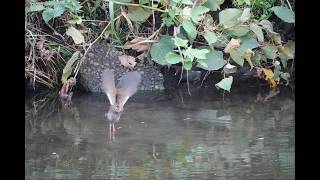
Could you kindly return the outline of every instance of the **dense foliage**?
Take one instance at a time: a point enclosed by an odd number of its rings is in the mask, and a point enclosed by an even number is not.
[[[294,39],[284,41],[280,34],[274,31],[275,24],[268,19],[273,16],[286,23],[295,25],[295,14],[289,1],[263,0],[234,0],[229,2],[222,0],[124,0],[101,1],[55,0],[51,1],[29,1],[26,6],[26,76],[35,82],[39,82],[51,87],[58,86],[59,82],[66,83],[69,77],[76,77],[83,58],[94,43],[101,39],[107,39],[113,44],[124,49],[131,49],[135,51],[134,58],[142,64],[145,58],[151,58],[155,62],[161,65],[170,65],[177,64],[182,66],[184,70],[190,70],[196,66],[209,71],[222,71],[222,80],[215,85],[219,88],[230,91],[233,79],[233,75],[237,69],[247,63],[256,71],[257,77],[265,79],[274,89],[280,82],[289,83],[291,71],[287,64],[289,60],[293,61],[295,45]]]

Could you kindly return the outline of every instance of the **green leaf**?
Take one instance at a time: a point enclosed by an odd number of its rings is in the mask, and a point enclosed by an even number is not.
[[[209,45],[215,43],[218,39],[215,33],[210,31],[206,31],[203,36],[204,36],[205,40],[207,41]]]
[[[188,42],[188,40],[185,40],[178,37],[173,38],[174,41],[176,46],[183,47],[187,46]]]
[[[54,6],[54,8],[47,8],[47,9],[43,11],[42,15],[43,19],[46,22],[44,23],[48,23],[48,21],[52,19],[60,16],[64,13],[65,9],[65,7],[60,3],[56,3]]]
[[[196,28],[192,22],[190,21],[184,21],[182,24],[182,25],[184,29],[187,33],[190,40],[191,41],[192,41],[196,38],[197,34],[197,32]]]
[[[25,8],[26,13],[33,12],[38,12],[44,10],[45,8],[42,4],[36,3],[31,4],[30,6],[26,7]]]
[[[149,17],[152,13],[152,11],[151,10],[140,7],[127,6],[128,10],[128,16],[132,21],[139,22],[145,22]]]
[[[80,44],[85,42],[84,37],[79,30],[78,30],[72,26],[71,26],[67,29],[66,34],[66,35],[71,36],[75,43],[76,44]]]
[[[235,26],[231,28],[230,31],[231,34],[237,37],[241,37],[245,35],[249,32],[249,28],[248,27],[240,26]]]
[[[79,2],[78,0],[64,0],[63,3],[64,1],[64,6],[70,10],[71,12],[75,13],[79,12],[82,7]]]
[[[282,79],[286,80],[287,84],[286,85],[290,84],[289,83],[290,74],[288,73],[281,73],[280,76]]]
[[[206,54],[210,52],[209,50],[205,49],[194,49],[190,47],[188,47],[184,54],[190,58],[193,59],[194,57],[198,59],[204,59],[206,58]]]
[[[210,10],[215,11],[220,10],[220,6],[222,3],[218,0],[207,0],[206,3],[202,4],[205,6],[209,8]]]
[[[271,22],[267,20],[263,19],[265,20],[261,20],[259,23],[265,30],[266,32],[270,33],[274,33],[273,28],[273,26]]]
[[[144,5],[142,4],[146,4],[150,2],[149,0],[139,0],[139,4]]]
[[[235,49],[231,49],[230,51],[230,55],[231,57],[238,65],[243,66],[244,62],[244,59],[241,52],[239,50]]]
[[[212,45],[217,48],[222,48],[226,47],[227,43],[228,44],[230,37],[228,34],[220,33],[221,34],[216,34],[218,38],[217,42],[216,42]]]
[[[171,52],[169,52],[165,57],[166,61],[171,64],[176,64],[181,62],[182,61],[182,57],[181,56]]]
[[[197,6],[193,8],[191,14],[191,19],[194,21],[192,22],[198,23],[206,12],[210,11],[210,9],[206,7],[202,6]]]
[[[223,25],[225,29],[226,28],[229,28],[235,25],[236,25],[237,22],[239,17],[241,16],[242,12],[242,10],[234,8],[229,8],[222,10],[219,14],[219,23]]]
[[[200,66],[207,68],[208,68],[208,64],[203,60],[199,59],[196,61],[198,62]]]
[[[257,37],[259,42],[264,42],[264,36],[262,30],[258,25],[254,23],[250,23],[250,30],[254,32],[255,33]]]
[[[73,25],[76,24],[81,24],[82,22],[82,17],[81,16],[73,15],[70,17],[73,18],[69,20],[68,23],[73,24]]]
[[[181,3],[184,4],[189,5],[193,5],[193,2],[190,0],[181,0]]]
[[[166,36],[168,35],[164,36],[163,36],[158,43],[154,43],[151,47],[150,53],[153,60],[157,63],[161,65],[166,65],[170,64],[166,61],[165,57],[167,54],[168,53],[172,51],[175,47],[174,41],[172,40],[172,36]]]
[[[245,37],[240,37],[241,43],[239,48],[240,52],[244,53],[247,49],[250,49],[251,50],[255,48],[259,47],[259,45],[256,39],[252,37],[248,36],[243,36]]]
[[[276,58],[276,54],[277,50],[276,47],[275,47],[269,43],[267,44],[263,47],[262,48],[263,51],[265,55],[268,59],[274,59]]]
[[[207,67],[201,64],[198,64],[197,67],[204,68],[202,69],[209,70],[217,70],[223,67],[225,64],[226,63],[223,58],[223,52],[221,51],[211,50],[207,55],[206,53],[206,58],[201,60],[208,65],[207,66]]]
[[[274,6],[276,7],[272,7],[271,9],[275,14],[278,17],[284,21],[288,23],[295,23],[295,15],[293,11],[285,7],[281,6]]]
[[[183,63],[183,67],[187,70],[191,70],[192,66],[192,61],[186,61]]]
[[[244,22],[245,22],[249,20],[251,16],[251,11],[250,13],[251,8],[245,8],[242,13],[241,18],[240,16],[239,21]]]
[[[216,88],[217,87],[230,92],[231,87],[233,80],[233,76],[229,76],[229,77],[223,79],[219,82],[216,84]]]
[[[255,63],[256,65],[260,65],[261,63],[262,56],[260,52],[256,52],[252,58],[252,59]]]
[[[73,66],[76,60],[78,60],[80,53],[80,51],[75,51],[77,52],[74,52],[72,56],[68,61],[63,70],[63,74],[61,80],[64,84],[65,80],[66,82],[67,80],[71,74],[73,70],[74,66]]]

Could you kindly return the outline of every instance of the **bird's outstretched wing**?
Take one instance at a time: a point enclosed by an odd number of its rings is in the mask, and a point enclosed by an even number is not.
[[[115,86],[114,78],[114,74],[112,70],[107,69],[105,70],[104,70],[101,76],[102,80],[102,82],[101,87],[104,92],[107,96],[111,105],[114,105],[116,102],[116,91],[117,93]]]
[[[122,107],[133,94],[135,94],[141,81],[141,74],[135,71],[132,71],[127,73],[123,76],[122,76],[118,84],[117,85],[117,103]]]

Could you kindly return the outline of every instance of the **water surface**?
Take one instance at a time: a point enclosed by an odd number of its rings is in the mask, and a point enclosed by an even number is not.
[[[73,97],[72,105],[68,110],[58,105],[40,109],[41,100],[36,102],[26,101],[25,173],[26,179],[202,179],[231,180],[285,180],[294,179],[295,171],[294,99],[287,95],[280,95],[267,102],[256,102],[256,94],[234,94],[223,98],[215,95],[210,91],[198,91],[193,93],[191,97],[182,92],[170,93],[139,93],[129,100],[125,107],[125,111],[116,127],[117,131],[114,137],[108,135],[108,125],[104,116],[109,105],[104,95],[85,94]]]

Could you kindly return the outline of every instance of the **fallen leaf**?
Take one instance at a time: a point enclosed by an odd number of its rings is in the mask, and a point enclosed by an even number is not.
[[[240,39],[236,39],[232,38],[227,45],[224,50],[225,53],[230,53],[230,50],[236,48],[240,47]]]
[[[145,50],[143,53],[138,56],[137,55],[137,59],[141,60],[140,61],[140,63],[144,63],[144,58],[146,57],[147,53]]]
[[[272,70],[263,68],[262,70],[263,70],[265,76],[265,80],[268,82],[272,89],[274,89],[277,85],[277,84],[274,78],[274,74]]]
[[[66,34],[69,36],[71,36],[75,43],[76,44],[80,44],[85,42],[84,37],[81,33],[80,31],[75,28],[71,26],[67,29]]]
[[[151,45],[151,41],[149,41],[149,40],[145,38],[138,37],[130,41],[127,41],[123,47],[122,45],[122,48],[127,49],[132,49],[138,51],[136,52],[141,52],[149,50],[149,49]]]
[[[118,57],[122,65],[128,68],[133,69],[134,67],[137,63],[135,61],[135,57],[126,55],[123,55]]]

